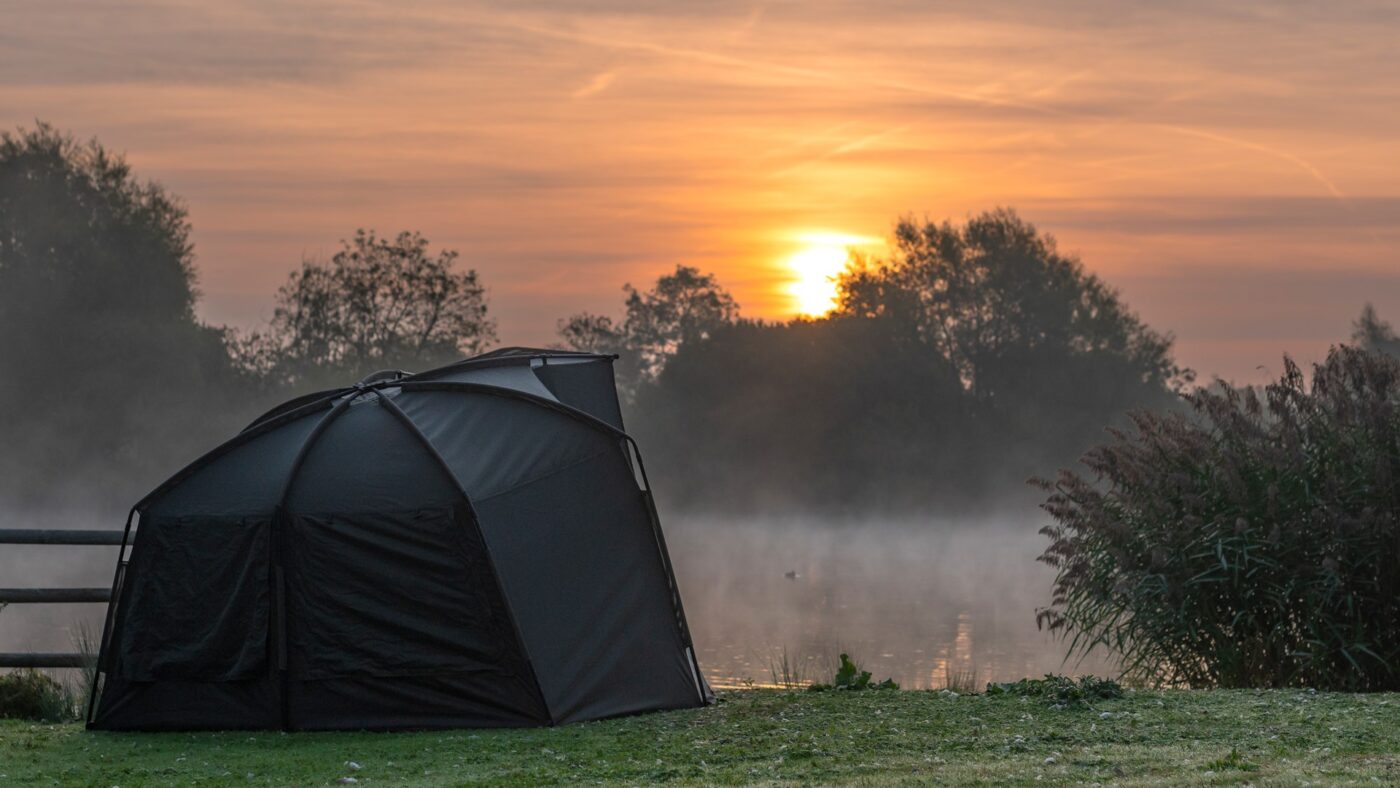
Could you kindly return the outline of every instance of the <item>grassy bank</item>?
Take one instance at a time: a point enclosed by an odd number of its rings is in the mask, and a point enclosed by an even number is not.
[[[1400,695],[1345,695],[1297,691],[1137,692],[1082,708],[1057,709],[1031,698],[964,696],[928,691],[828,692],[753,690],[724,693],[712,708],[537,730],[330,734],[302,733],[93,734],[75,725],[50,726],[0,721],[0,785],[317,785],[353,776],[359,784],[453,785],[486,782],[545,783],[648,783],[669,780],[696,783],[811,782],[1091,782],[1130,784],[1399,782],[1400,778]]]

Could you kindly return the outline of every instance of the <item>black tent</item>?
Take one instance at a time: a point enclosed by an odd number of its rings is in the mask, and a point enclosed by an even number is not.
[[[99,661],[99,685],[89,709],[89,726],[102,729],[377,729],[542,725],[701,705],[713,698],[698,667],[637,446],[623,430],[609,355],[508,348],[420,374],[379,373],[354,386],[295,399],[271,412],[161,485],[136,505],[118,566]]]

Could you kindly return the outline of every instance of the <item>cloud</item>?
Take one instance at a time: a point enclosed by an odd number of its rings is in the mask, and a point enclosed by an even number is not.
[[[604,71],[593,76],[588,83],[572,92],[571,97],[576,100],[588,98],[607,90],[614,82],[616,78],[616,72],[610,71]]]

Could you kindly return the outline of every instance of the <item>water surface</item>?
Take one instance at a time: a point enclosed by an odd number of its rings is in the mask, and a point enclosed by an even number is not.
[[[799,678],[829,680],[838,653],[846,651],[879,679],[891,677],[908,689],[1011,680],[1053,672],[1112,672],[1104,658],[1064,663],[1064,645],[1036,628],[1035,608],[1048,602],[1054,571],[1035,560],[1047,543],[1035,523],[892,523],[857,525],[788,520],[738,522],[678,517],[667,520],[666,533],[702,669],[716,686],[767,685],[781,677],[780,662],[785,651]]]

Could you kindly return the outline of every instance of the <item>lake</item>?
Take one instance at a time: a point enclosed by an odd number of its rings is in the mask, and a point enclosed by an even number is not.
[[[840,652],[846,651],[878,680],[891,676],[905,688],[940,688],[949,684],[973,686],[1054,672],[1105,674],[1113,667],[1103,658],[1064,663],[1065,646],[1036,627],[1034,609],[1048,602],[1054,571],[1035,560],[1048,540],[1036,533],[1040,524],[907,522],[859,525],[786,520],[740,522],[678,517],[666,521],[666,533],[702,670],[716,687],[768,685],[780,680],[784,652],[799,679],[829,681]]]

